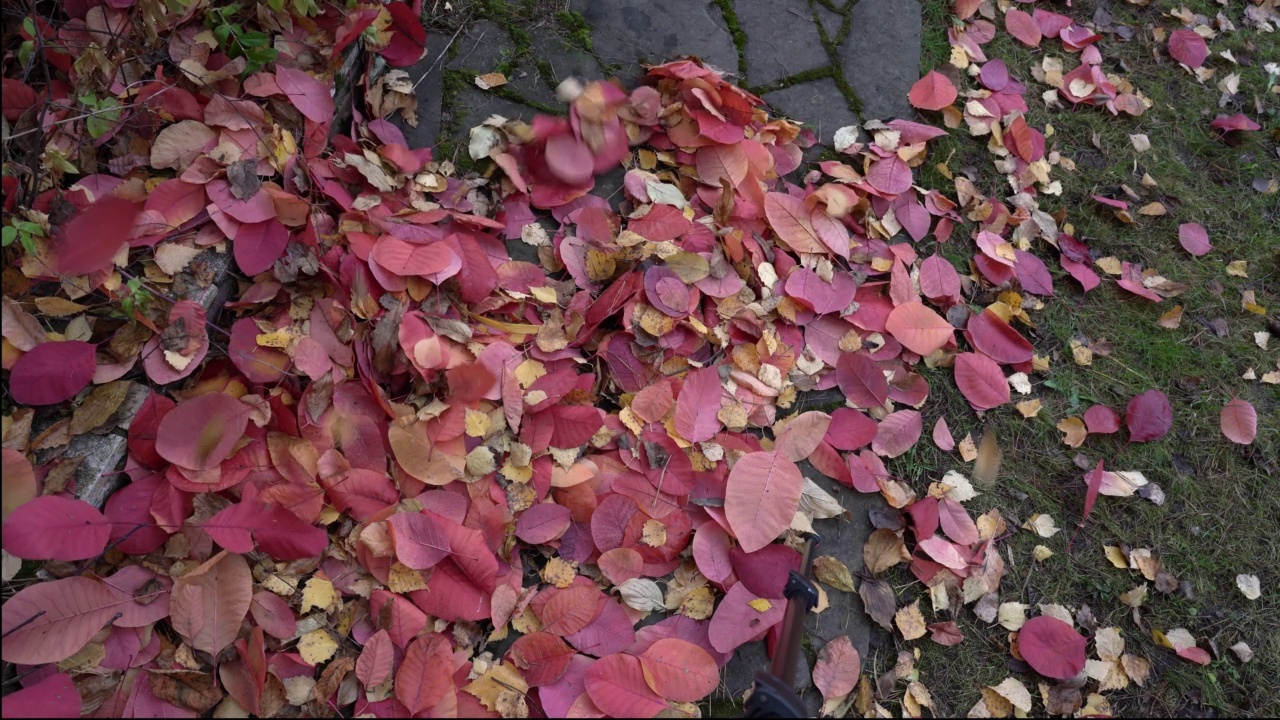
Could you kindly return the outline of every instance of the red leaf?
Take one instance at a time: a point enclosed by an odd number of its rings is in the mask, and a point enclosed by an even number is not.
[[[283,255],[289,239],[289,229],[273,218],[261,222],[242,224],[232,243],[234,256],[238,267],[246,275],[251,277],[267,270]]]
[[[955,102],[958,95],[956,87],[946,76],[936,71],[931,71],[913,85],[909,92],[908,97],[910,104],[917,109],[939,111]]]
[[[711,693],[719,684],[719,670],[715,661],[707,651],[686,640],[675,638],[665,638],[657,641],[639,656],[644,677],[651,689],[661,697],[674,702],[698,702]]]
[[[722,401],[723,391],[718,368],[714,366],[690,371],[686,376],[680,392],[676,400],[674,423],[675,429],[685,439],[692,442],[702,442],[710,439],[721,429],[721,423],[717,416]]]
[[[738,647],[781,621],[785,613],[785,600],[771,599],[769,608],[761,612],[748,604],[759,598],[746,588],[744,583],[739,582],[732,586],[718,605],[708,627],[708,635],[709,641],[715,650],[722,653],[731,653]]]
[[[244,317],[232,324],[230,341],[228,345],[228,356],[239,371],[249,380],[256,383],[271,383],[280,381],[293,362],[286,353],[275,349],[257,346],[256,339],[259,331],[252,318]]]
[[[607,579],[616,586],[627,580],[642,576],[644,568],[644,560],[640,553],[631,548],[619,548],[611,549],[601,554],[597,562],[598,567]]]
[[[384,6],[391,15],[395,32],[389,45],[379,52],[393,67],[406,67],[412,65],[422,57],[426,42],[426,33],[416,12],[409,4],[402,2],[390,2]]]
[[[233,552],[246,553],[256,548],[279,560],[285,561],[320,557],[329,542],[325,530],[305,522],[292,512],[276,503],[263,503],[257,500],[257,494],[248,490],[248,485],[242,502],[225,508],[201,525],[219,545]]]
[[[160,456],[176,465],[196,470],[205,470],[215,467],[228,458],[243,434],[249,419],[249,407],[230,396],[216,391],[185,400],[161,419],[157,434],[156,449]]]
[[[280,89],[290,100],[303,116],[317,123],[326,123],[333,118],[335,107],[330,91],[329,83],[320,80],[303,71],[278,64],[275,74],[276,82]]]
[[[699,180],[719,189],[721,178],[728,179],[732,186],[736,186],[746,178],[749,168],[748,158],[740,143],[728,145],[711,145],[702,147],[697,151],[695,159]]]
[[[3,525],[3,548],[11,554],[22,559],[75,561],[96,557],[104,551],[110,538],[111,526],[104,515],[95,508],[81,500],[50,495],[36,498],[18,508]],[[5,485],[10,481],[6,476]]]
[[[1205,255],[1213,249],[1210,243],[1206,229],[1198,223],[1184,223],[1179,226],[1179,240],[1182,247],[1191,254],[1198,257]]]
[[[705,523],[696,530],[692,544],[693,555],[699,571],[712,582],[723,583],[733,573],[730,556],[731,538],[716,522]]]
[[[1024,44],[1030,47],[1039,47],[1042,37],[1040,28],[1031,15],[1021,10],[1011,9],[1005,14],[1005,23],[1007,31]]]
[[[552,447],[563,448],[578,447],[587,443],[604,425],[603,413],[598,408],[587,406],[554,406],[538,416],[549,415],[553,425],[550,442]]]
[[[953,620],[940,623],[931,624],[927,626],[931,634],[931,639],[938,644],[945,646],[953,646],[958,644],[963,641],[964,637],[957,625]]]
[[[1008,403],[1010,399],[1010,388],[998,364],[987,356],[977,353],[961,353],[955,357],[954,373],[957,385],[966,398],[975,409],[986,410]]]
[[[963,570],[968,564],[955,545],[938,535],[933,535],[919,541],[919,548],[934,560],[945,567],[955,570]]]
[[[880,367],[868,354],[860,352],[842,354],[836,369],[836,381],[843,395],[857,407],[870,409],[882,407],[888,399],[888,381]]]
[[[528,508],[518,515],[515,533],[520,539],[531,544],[543,544],[559,538],[571,525],[570,510],[563,506],[552,503],[539,503]]]
[[[668,709],[668,705],[648,686],[640,659],[631,655],[616,653],[602,658],[591,665],[584,674],[584,685],[587,695],[595,706],[606,715],[621,718],[626,717],[651,718]]]
[[[1045,264],[1039,257],[1033,254],[1019,249],[1015,249],[1016,263],[1014,267],[1016,275],[1024,290],[1030,293],[1045,296],[1052,296],[1054,292],[1053,278]]]
[[[248,564],[242,556],[224,550],[190,572],[177,579],[171,592],[171,609],[170,622],[173,628],[191,647],[216,655],[236,639],[242,622],[249,611],[253,592],[253,576]]]
[[[540,615],[545,631],[557,636],[573,635],[583,629],[595,618],[600,606],[601,594],[594,586],[590,587],[575,585],[566,589],[560,590],[545,604]]]
[[[81,716],[82,698],[71,677],[64,673],[55,673],[34,684],[17,691],[4,697],[4,718],[73,718]]]
[[[1033,354],[1033,347],[1019,332],[988,308],[981,313],[971,316],[967,328],[969,338],[976,349],[998,363],[1005,364],[1014,364],[1031,361]]]
[[[435,634],[416,638],[409,646],[394,682],[395,697],[413,714],[422,713],[440,703],[454,687],[451,675],[452,659],[448,641],[442,635]]]
[[[26,405],[44,406],[57,404],[73,398],[92,381],[96,368],[95,345],[80,341],[56,341],[42,343],[19,357],[12,367],[7,387],[14,401]]]
[[[1087,490],[1082,519],[1082,523],[1087,520],[1095,503],[1099,493],[1104,476],[1104,470],[1103,461],[1099,460],[1097,465],[1086,479],[1087,486]]]
[[[1200,67],[1208,56],[1207,41],[1191,29],[1178,29],[1169,34],[1168,50],[1171,57],[1190,68],[1194,69]]]
[[[440,277],[439,282],[461,270],[461,260],[457,255],[446,243],[438,242],[424,244],[413,243],[390,236],[383,236],[378,240],[369,257],[391,273],[402,276]]]
[[[1020,652],[1033,669],[1046,677],[1064,680],[1075,677],[1085,666],[1086,639],[1079,635],[1067,622],[1048,616],[1039,616],[1026,621],[1018,635]]]
[[[872,443],[878,431],[878,424],[862,412],[848,408],[839,408],[832,412],[832,421],[827,431],[825,439],[834,449],[847,451],[858,449]]]
[[[1257,435],[1257,415],[1253,406],[1246,401],[1238,398],[1234,398],[1223,407],[1220,417],[1220,424],[1223,435],[1236,444],[1250,445]]]
[[[843,634],[837,636],[825,644],[819,652],[812,676],[814,685],[818,688],[824,699],[829,700],[846,696],[853,691],[859,680],[861,669],[860,658],[849,637]]]
[[[976,525],[962,505],[958,502],[950,498],[942,498],[939,503],[939,519],[940,527],[952,541],[962,545],[971,545],[978,542],[980,538]]]
[[[366,688],[371,688],[382,684],[392,674],[394,657],[394,646],[386,629],[381,629],[376,632],[365,642],[362,652],[356,662],[355,669],[356,676]]]
[[[559,637],[547,632],[536,632],[519,637],[512,645],[509,651],[510,656],[515,665],[522,670],[523,677],[532,686],[537,687],[554,683],[563,677],[572,659],[577,653]]]
[[[880,421],[876,436],[871,445],[872,451],[878,455],[891,458],[901,456],[916,444],[922,432],[922,419],[919,412],[912,410],[900,410],[890,414]]]
[[[1147,442],[1161,438],[1168,433],[1172,425],[1172,409],[1165,394],[1159,390],[1153,389],[1135,396],[1128,404],[1126,414],[1126,424],[1129,430],[1130,442]]]
[[[1117,432],[1121,425],[1121,419],[1118,413],[1109,407],[1100,405],[1093,405],[1084,413],[1083,418],[1087,429],[1090,434],[1107,434]]]
[[[920,355],[924,356],[944,347],[953,336],[954,329],[945,319],[919,302],[912,301],[898,306],[885,319],[885,329],[890,333],[906,348]]]
[[[798,508],[803,486],[803,477],[795,464],[776,452],[754,452],[741,457],[730,471],[727,482],[724,508],[726,519],[745,552],[753,552],[769,544],[789,526]]]
[[[68,578],[29,585],[5,601],[2,622],[4,641],[0,646],[0,654],[5,662],[32,665],[62,661],[80,650],[115,616],[118,601],[110,589],[96,581],[85,577],[74,576]]]
[[[107,196],[75,215],[55,236],[54,247],[57,271],[67,275],[83,275],[108,268],[117,252],[126,245],[142,206],[136,203],[112,196]]]

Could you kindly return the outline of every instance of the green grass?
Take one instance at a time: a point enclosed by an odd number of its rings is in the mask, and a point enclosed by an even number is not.
[[[1147,24],[1173,24],[1159,13],[1175,6],[1166,0],[1145,8],[1116,3],[1108,6],[1116,22],[1135,27],[1132,42],[1103,41],[1104,70],[1126,76],[1155,103],[1141,118],[1115,117],[1102,108],[1046,109],[1029,68],[1045,53],[1065,58],[1069,70],[1077,60],[1049,40],[1039,50],[1021,47],[1001,30],[984,52],[1007,62],[1012,75],[1027,82],[1028,122],[1055,129],[1049,145],[1077,163],[1076,171],[1054,170],[1064,189],[1060,197],[1040,196],[1042,210],[1064,211],[1076,234],[1100,255],[1140,263],[1190,287],[1182,296],[1154,305],[1120,290],[1111,279],[1085,296],[1065,273],[1055,272],[1056,295],[1031,316],[1037,328],[1024,330],[1040,354],[1052,357],[1047,375],[1033,375],[1034,393],[1045,405],[1038,418],[1026,420],[1008,406],[977,419],[945,371],[925,371],[933,392],[925,408],[926,428],[945,414],[956,437],[994,430],[1004,455],[999,480],[968,505],[975,514],[997,506],[1012,525],[1038,512],[1053,516],[1063,531],[1049,540],[1021,531],[1002,543],[1008,565],[1000,600],[1090,607],[1101,626],[1120,627],[1129,651],[1150,659],[1153,673],[1144,689],[1133,686],[1106,694],[1118,714],[1172,715],[1210,707],[1223,714],[1274,715],[1280,708],[1274,672],[1280,664],[1280,601],[1274,592],[1280,549],[1274,528],[1280,505],[1274,478],[1280,467],[1280,390],[1240,378],[1249,367],[1260,375],[1275,366],[1277,339],[1266,352],[1253,343],[1253,333],[1267,327],[1268,319],[1241,310],[1241,291],[1251,288],[1274,320],[1280,299],[1280,198],[1252,191],[1252,178],[1278,175],[1274,137],[1254,132],[1235,148],[1212,136],[1207,123],[1217,114],[1243,111],[1254,118],[1253,97],[1264,98],[1263,128],[1276,128],[1280,102],[1262,92],[1267,80],[1260,61],[1266,39],[1243,28],[1213,41],[1212,48],[1254,58],[1254,63],[1228,68],[1218,59],[1219,75],[1204,85],[1170,62],[1154,64]],[[978,689],[1010,675],[1007,631],[986,626],[967,609],[955,617],[967,639],[952,649],[921,641],[920,676],[947,712],[964,715],[979,698]],[[1089,437],[1080,449],[1067,448],[1053,424],[1098,402],[1122,412],[1130,397],[1151,387],[1166,391],[1174,408],[1174,429],[1162,441],[1126,445],[1124,433]],[[1150,593],[1139,628],[1118,596],[1144,581],[1137,572],[1113,568],[1103,555],[1103,544],[1150,548],[1195,595]],[[934,147],[921,175],[926,187],[948,188],[951,184],[931,167],[951,155],[951,171],[970,168],[980,191],[999,198],[1010,194],[981,139],[959,129]],[[1141,471],[1167,494],[1163,507],[1139,498],[1100,498],[1086,526],[1078,531],[1085,493],[1084,472],[1072,462],[1078,452],[1091,465],[1102,458],[1109,469]],[[920,491],[948,469],[971,470],[925,441],[890,467]],[[1202,669],[1153,644],[1149,630],[1178,627],[1215,644],[1221,656]],[[1227,442],[1219,431],[1219,410],[1236,395],[1253,403],[1260,416],[1260,436],[1249,448]],[[924,0],[923,71],[948,61],[949,2]],[[1089,194],[1124,198],[1121,184],[1169,208],[1169,215],[1122,224]],[[1185,221],[1205,224],[1216,250],[1194,259],[1178,247],[1177,227]],[[1110,342],[1111,354],[1084,368],[1073,363],[1068,341],[1078,334]],[[1218,108],[1217,80],[1227,71],[1240,72],[1245,107]],[[1270,592],[1250,602],[1234,586],[1237,573],[1256,573]],[[956,241],[938,248],[922,244],[922,255],[938,250],[964,270],[971,247]],[[1180,329],[1159,328],[1155,320],[1176,303],[1186,308]],[[1227,648],[1243,639],[1257,655],[1250,664],[1240,664]],[[1234,260],[1247,260],[1249,278],[1230,277],[1224,266]],[[1147,133],[1152,149],[1137,154],[1127,135]],[[1041,543],[1056,553],[1044,563],[1033,562],[1030,550]],[[1206,325],[1218,317],[1227,321],[1229,334],[1219,339]],[[1088,19],[1095,3],[1079,1],[1067,14]],[[1191,10],[1215,16],[1218,6],[1190,1]],[[914,579],[904,571],[893,578],[899,588]],[[1144,172],[1158,181],[1153,189],[1140,184]],[[1052,259],[1053,250],[1040,243],[1035,252]],[[892,665],[894,652],[879,653]],[[952,237],[968,237],[967,226]]]

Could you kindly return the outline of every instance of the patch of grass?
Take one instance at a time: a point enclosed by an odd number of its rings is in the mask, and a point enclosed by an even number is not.
[[[588,53],[595,53],[590,34],[590,27],[583,16],[578,12],[570,10],[564,10],[555,15],[569,40]]]
[[[713,0],[714,5],[720,10],[736,49],[738,60],[738,73],[744,86],[747,80],[749,68],[746,58],[746,45],[748,41],[746,33],[742,28],[734,7],[732,0]]]
[[[1256,91],[1267,85],[1250,32],[1223,33],[1212,48],[1250,54],[1254,61],[1218,70],[1241,73],[1241,97],[1220,108],[1216,79],[1202,85],[1172,62],[1154,63],[1148,24],[1171,25],[1154,7],[1111,4],[1113,19],[1137,30],[1131,43],[1108,39],[1102,48],[1104,70],[1126,78],[1154,104],[1142,117],[1113,116],[1101,107],[1047,109],[1029,69],[1046,54],[1062,57],[1070,70],[1079,59],[1050,42],[1040,49],[1025,48],[1001,31],[983,48],[988,57],[1005,59],[1012,75],[1027,83],[1028,123],[1053,127],[1048,146],[1076,163],[1076,170],[1054,169],[1063,194],[1038,198],[1043,210],[1065,211],[1070,233],[1087,241],[1096,254],[1138,263],[1188,287],[1182,295],[1155,305],[1119,289],[1111,277],[1088,295],[1065,273],[1055,270],[1056,293],[1023,332],[1052,364],[1047,375],[1032,374],[1033,394],[1044,403],[1039,418],[1023,419],[1010,406],[976,417],[946,371],[922,371],[931,384],[924,441],[889,467],[920,492],[950,468],[969,474],[954,453],[940,453],[926,438],[936,416],[945,414],[956,438],[994,430],[1004,455],[999,479],[968,505],[975,514],[998,507],[1012,527],[1038,512],[1052,516],[1063,531],[1048,540],[1022,531],[1002,542],[1007,567],[1000,600],[1089,607],[1100,627],[1119,626],[1130,652],[1151,660],[1152,674],[1146,685],[1106,693],[1117,714],[1175,715],[1211,708],[1224,714],[1261,716],[1280,711],[1280,691],[1271,675],[1280,663],[1280,603],[1274,596],[1248,602],[1234,585],[1237,573],[1256,573],[1273,586],[1280,553],[1272,530],[1280,505],[1273,478],[1280,466],[1280,395],[1274,387],[1240,379],[1249,367],[1259,375],[1274,367],[1276,353],[1255,346],[1252,333],[1267,328],[1268,319],[1242,310],[1241,293],[1252,289],[1274,319],[1280,296],[1280,200],[1249,189],[1252,178],[1275,176],[1275,139],[1252,132],[1235,148],[1214,137],[1207,124],[1216,114],[1243,111],[1256,118],[1253,97],[1262,97],[1262,121],[1280,116],[1280,101]],[[952,649],[921,642],[920,678],[951,713],[963,715],[979,698],[978,690],[1011,674],[1007,630],[987,626],[966,610],[935,620],[956,619],[967,640]],[[1090,436],[1079,449],[1065,447],[1055,422],[1101,402],[1123,413],[1129,398],[1152,387],[1165,391],[1174,409],[1174,428],[1167,437],[1152,443],[1128,444],[1126,433]],[[932,144],[920,184],[943,189],[951,184],[932,166],[949,158],[952,173],[968,172],[981,192],[1000,199],[1011,194],[982,138],[971,138],[963,128]],[[1157,593],[1153,585],[1138,626],[1118,595],[1147,581],[1134,571],[1114,568],[1103,556],[1102,544],[1150,548],[1190,592]],[[1102,460],[1110,470],[1139,470],[1167,496],[1162,507],[1143,499],[1100,497],[1085,527],[1079,528],[1086,488],[1084,467]],[[1260,432],[1253,445],[1244,448],[1224,440],[1219,428],[1219,410],[1233,395],[1248,400],[1259,410]],[[950,2],[925,0],[922,71],[947,62]],[[1207,669],[1185,662],[1154,643],[1149,630],[1181,627],[1219,652]],[[1093,194],[1166,205],[1169,214],[1121,224],[1109,209],[1088,198]],[[1177,227],[1182,222],[1199,222],[1207,228],[1216,250],[1203,258],[1189,257],[1177,244]],[[1111,351],[1084,368],[1073,362],[1068,342],[1077,335],[1110,343]],[[942,245],[921,243],[921,255],[940,252],[964,273],[972,247],[956,241]],[[1156,326],[1156,318],[1175,304],[1186,307],[1181,327],[1173,331]],[[1226,648],[1246,641],[1257,657],[1241,665]],[[1248,279],[1227,275],[1224,265],[1233,260],[1248,261]],[[1152,149],[1138,153],[1128,135],[1147,134]],[[1094,3],[1084,2],[1068,12],[1075,18],[1090,18]],[[1056,268],[1054,249],[1040,242],[1032,248]],[[1042,564],[1030,557],[1036,544],[1056,553]],[[1214,16],[1218,9],[1207,2],[1189,2],[1191,10]],[[1224,319],[1230,332],[1219,338],[1207,323]],[[953,238],[969,237],[973,225],[957,226]],[[903,570],[893,578],[899,586],[915,579]],[[1127,198],[1125,186],[1142,198]]]

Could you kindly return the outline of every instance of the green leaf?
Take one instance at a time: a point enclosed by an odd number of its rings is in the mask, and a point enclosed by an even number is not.
[[[5,226],[0,232],[0,247],[8,247],[18,238],[18,232],[17,228],[10,226]]]

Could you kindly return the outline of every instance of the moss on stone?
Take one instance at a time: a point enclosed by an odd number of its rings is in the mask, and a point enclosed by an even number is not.
[[[729,31],[737,52],[738,60],[738,73],[744,85],[748,77],[748,66],[746,58],[746,46],[748,39],[746,33],[742,28],[734,7],[732,0],[713,0],[714,4],[720,9],[723,18]]]
[[[574,10],[565,10],[557,13],[556,17],[565,33],[567,39],[587,52],[595,54],[590,33],[591,28],[582,15]]]

